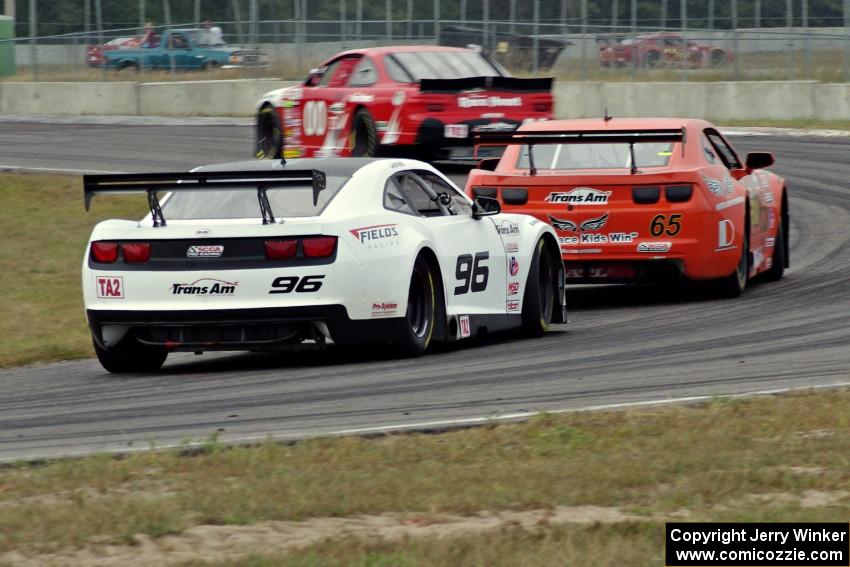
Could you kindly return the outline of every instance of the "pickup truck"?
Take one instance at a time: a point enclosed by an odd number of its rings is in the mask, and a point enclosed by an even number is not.
[[[134,49],[121,49],[105,50],[101,51],[102,63],[107,69],[126,70],[170,70],[173,66],[174,70],[205,70],[221,68],[257,67],[267,65],[265,54],[253,49],[240,49],[236,47],[224,45],[210,45],[210,35],[206,29],[175,29],[165,31],[157,47],[140,46]]]

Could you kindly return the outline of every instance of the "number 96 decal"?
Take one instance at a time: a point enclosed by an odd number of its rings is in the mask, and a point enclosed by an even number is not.
[[[297,293],[316,292],[321,288],[323,283],[321,280],[325,278],[325,275],[314,275],[301,278],[297,276],[284,276],[276,278],[271,285],[272,288],[268,294],[276,294],[296,292]]]
[[[460,284],[454,288],[454,295],[461,295],[470,292],[479,292],[486,291],[489,274],[489,270],[487,266],[483,265],[483,261],[489,259],[489,251],[478,252],[474,255],[468,254],[460,255],[457,260],[456,269],[456,277]]]

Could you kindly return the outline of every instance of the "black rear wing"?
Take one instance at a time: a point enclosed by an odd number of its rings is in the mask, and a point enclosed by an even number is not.
[[[607,130],[517,131],[507,133],[499,132],[482,132],[474,134],[473,142],[476,152],[478,147],[485,146],[529,145],[529,154],[530,174],[534,175],[537,171],[534,165],[532,147],[539,144],[600,143],[625,143],[629,145],[631,155],[632,173],[637,173],[637,167],[634,162],[634,143],[682,142],[682,151],[684,155],[684,144],[686,140],[686,127],[675,129]]]
[[[524,93],[539,92],[550,92],[553,84],[553,78],[521,78],[498,76],[479,76],[453,79],[420,79],[420,92],[427,93],[456,93],[468,90],[483,89],[481,90]]]
[[[93,197],[100,195],[133,194],[146,193],[153,221],[154,227],[165,226],[166,222],[162,212],[158,198],[158,192],[214,191],[212,190],[256,190],[264,225],[275,222],[266,192],[267,190],[299,185],[312,184],[314,206],[318,203],[318,194],[326,188],[326,175],[323,171],[312,169],[299,170],[265,171],[221,171],[193,172],[85,175],[83,179],[85,210],[89,210]]]

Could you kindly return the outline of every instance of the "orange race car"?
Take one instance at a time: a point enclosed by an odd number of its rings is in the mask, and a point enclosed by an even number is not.
[[[775,162],[771,152],[750,152],[743,161],[719,131],[709,122],[693,119],[657,118],[624,119],[605,118],[528,123],[512,134],[487,133],[476,137],[477,146],[508,145],[502,157],[482,161],[469,175],[466,190],[470,196],[498,197],[503,211],[527,213],[553,225],[557,232],[568,283],[600,283],[642,281],[666,281],[683,276],[692,280],[711,280],[721,295],[737,297],[757,274],[770,281],[779,280],[789,263],[788,245],[789,223],[788,197],[784,179],[763,169]]]

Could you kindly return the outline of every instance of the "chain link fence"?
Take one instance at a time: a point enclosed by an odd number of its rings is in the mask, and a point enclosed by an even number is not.
[[[13,37],[3,37],[0,16],[0,61],[14,61],[0,66],[0,80],[72,81],[137,81],[260,78],[296,79],[341,50],[380,45],[407,44],[476,45],[518,75],[548,74],[562,80],[651,81],[807,80],[850,82],[850,1],[780,0],[639,0],[388,0],[366,3],[362,0],[289,0],[271,3],[261,0],[233,0],[229,3],[198,0],[180,3],[181,11],[173,11],[168,0],[128,0],[123,4],[134,7],[138,21],[109,21],[100,0],[79,0],[79,21],[61,22],[43,18],[45,0],[6,1],[6,11],[17,9]],[[145,22],[155,18],[153,34],[161,39],[177,33],[172,30],[204,30],[204,15],[221,15],[209,26],[220,28],[225,44],[213,48],[229,52],[224,64],[198,65],[200,51],[193,47],[189,56],[175,45],[162,45],[163,58],[155,64],[115,66],[101,64],[125,50],[139,50]]]

